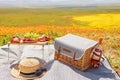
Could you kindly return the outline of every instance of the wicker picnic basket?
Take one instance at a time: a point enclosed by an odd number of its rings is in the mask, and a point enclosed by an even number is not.
[[[82,70],[80,71],[84,71],[91,67],[91,56],[90,58],[92,50],[99,44],[95,41],[83,38],[75,35],[69,34],[64,36],[63,37],[57,38],[55,40],[55,45],[54,43],[55,49],[55,54],[54,59],[57,60],[61,61],[62,62],[72,66],[76,68]],[[81,49],[82,47],[86,47],[87,43],[87,42],[84,43],[84,41],[89,41],[88,42],[88,44],[91,42],[91,46],[90,44],[88,48],[88,45],[87,47],[84,51],[84,49]],[[80,47],[80,49],[73,49],[75,48],[73,47],[77,48],[76,46],[77,44],[78,48]],[[80,52],[79,51],[83,52],[82,53],[79,57],[79,55]],[[72,42],[69,41],[72,40]],[[78,57],[76,57],[77,55]],[[84,45],[85,43],[85,46]]]

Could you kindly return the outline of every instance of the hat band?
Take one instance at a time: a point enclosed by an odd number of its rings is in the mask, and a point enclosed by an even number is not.
[[[32,75],[36,73],[34,72],[28,73],[20,72],[21,74],[26,75]]]
[[[20,71],[21,74],[26,75],[35,75],[33,74],[37,75],[41,75],[42,73],[42,72],[46,71],[46,68],[41,68],[37,70],[35,71],[37,72],[25,73]]]

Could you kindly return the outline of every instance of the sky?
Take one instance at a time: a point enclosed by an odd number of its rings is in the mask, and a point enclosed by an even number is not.
[[[83,6],[90,5],[101,4],[105,4],[118,3],[116,4],[120,3],[120,0],[0,0],[0,6],[22,6],[20,7],[25,6],[23,7],[27,6],[26,7],[38,6],[42,6],[55,5],[64,5],[62,6],[67,5],[79,5]]]

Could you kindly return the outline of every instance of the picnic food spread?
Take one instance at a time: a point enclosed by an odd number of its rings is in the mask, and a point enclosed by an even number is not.
[[[26,36],[22,38],[21,38],[18,36],[13,36],[10,41],[12,43],[29,43],[42,42],[50,41],[50,37],[45,35],[43,35],[37,38],[26,37]]]

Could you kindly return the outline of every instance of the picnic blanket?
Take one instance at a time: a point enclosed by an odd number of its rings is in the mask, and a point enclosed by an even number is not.
[[[21,80],[16,78],[15,78],[10,74],[11,68],[10,69],[11,65],[12,65],[16,63],[20,60],[25,57],[36,57],[44,59],[47,63],[46,65],[47,69],[47,73],[42,77],[34,80],[120,80],[120,78],[116,72],[112,69],[109,63],[105,57],[105,61],[102,64],[98,69],[94,68],[88,69],[87,71],[83,72],[79,70],[62,63],[58,61],[55,61],[54,58],[54,46],[52,45],[48,45],[50,46],[45,45],[44,50],[44,57],[42,56],[43,54],[42,47],[38,45],[11,45],[10,48],[10,64],[8,64],[8,46],[6,45],[0,47],[0,80]]]

